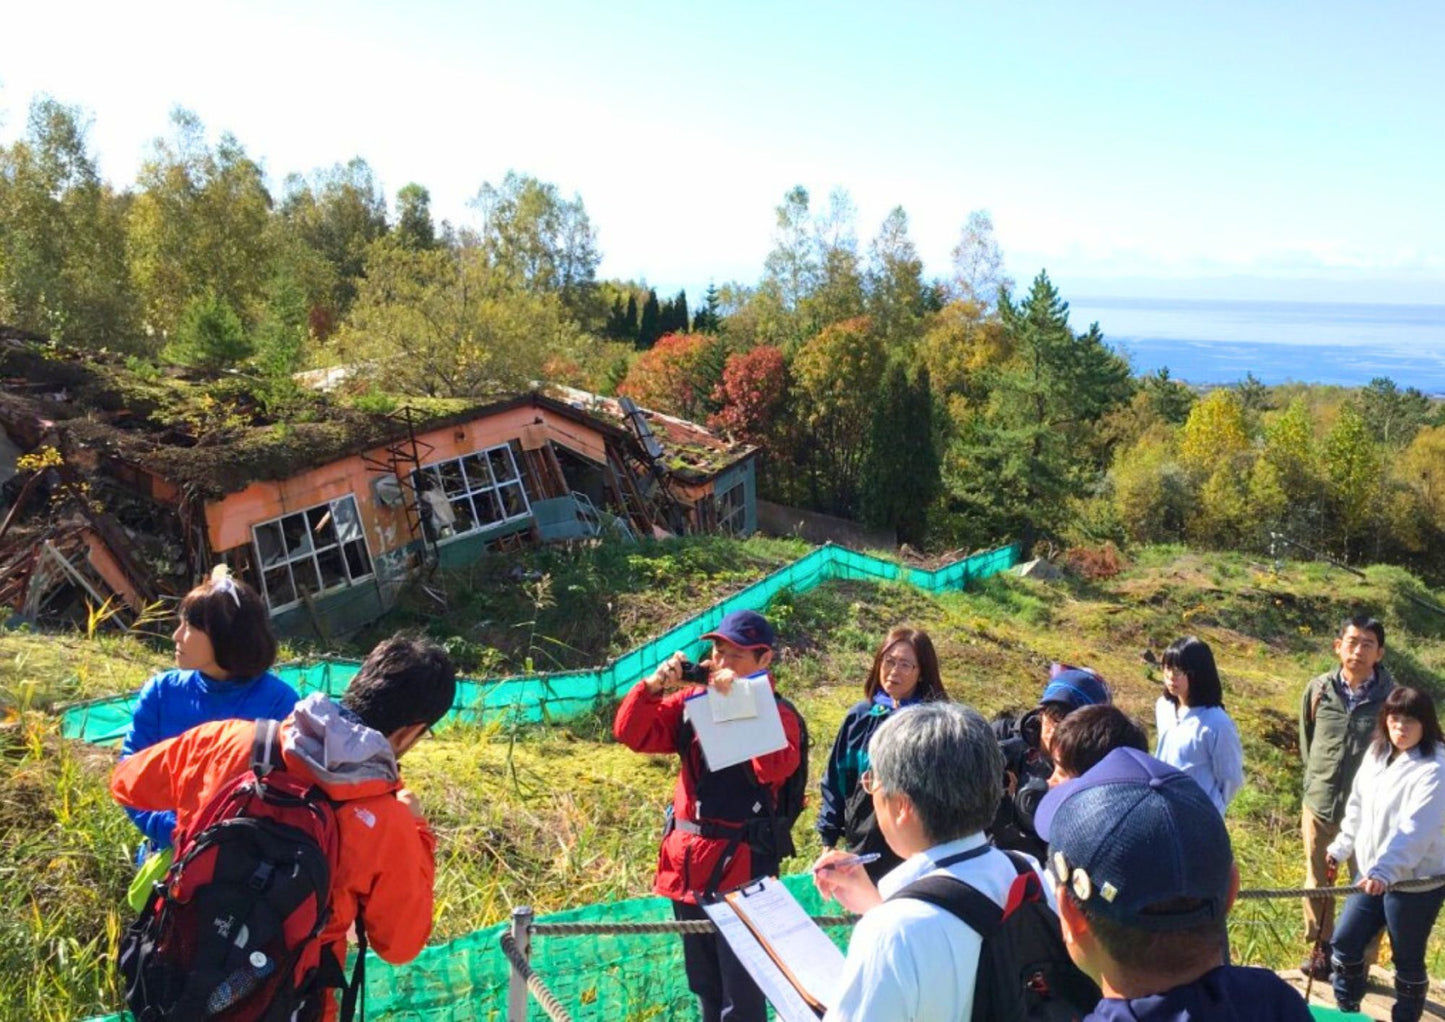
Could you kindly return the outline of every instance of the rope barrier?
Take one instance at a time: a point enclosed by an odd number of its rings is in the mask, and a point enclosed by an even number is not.
[[[1242,890],[1238,893],[1238,899],[1258,899],[1308,897],[1318,899],[1343,897],[1359,892],[1359,887],[1352,885],[1345,886],[1281,888]],[[1445,875],[1434,876],[1396,882],[1387,886],[1387,892],[1409,893],[1430,890],[1445,884]]]
[[[500,936],[500,944],[505,955],[518,974],[524,977],[528,990],[537,1002],[554,1022],[571,1022],[571,1016],[531,968],[527,960],[520,952],[510,932],[503,932]]]
[[[716,932],[718,927],[710,920],[691,920],[644,923],[532,923],[528,931],[534,934],[572,935],[664,933],[700,934]],[[811,917],[814,922],[821,927],[851,925],[857,921],[857,915],[845,914],[844,915]]]

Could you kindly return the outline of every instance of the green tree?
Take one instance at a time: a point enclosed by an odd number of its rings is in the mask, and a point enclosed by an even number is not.
[[[1426,421],[1431,410],[1431,400],[1417,388],[1409,387],[1402,392],[1390,378],[1376,377],[1359,394],[1359,410],[1373,438],[1388,449],[1399,450],[1407,446]]]
[[[1195,394],[1187,385],[1171,377],[1168,367],[1162,367],[1154,373],[1146,375],[1140,382],[1141,390],[1154,414],[1162,421],[1176,425],[1185,422],[1196,400]]]
[[[192,298],[183,311],[172,341],[165,350],[166,356],[179,362],[215,370],[234,366],[249,358],[254,350],[239,316],[223,297],[211,292]]]
[[[814,252],[812,260],[817,269],[811,291],[799,298],[799,322],[804,335],[814,333],[826,326],[865,314],[865,302],[863,275],[860,265],[855,225],[856,209],[848,193],[840,188],[830,192],[827,210],[814,219],[812,229]]]
[[[895,359],[890,365],[874,406],[867,451],[860,474],[860,504],[863,520],[874,527],[894,529],[900,541],[920,545],[924,540],[928,509],[941,491],[941,463],[935,443],[934,405],[927,367],[921,367],[911,379],[902,361]]]
[[[267,230],[272,204],[261,169],[233,136],[224,133],[214,149],[207,145],[202,124],[193,113],[179,109],[172,114],[173,139],[157,139],[138,176],[139,191],[129,212],[128,231],[130,266],[141,296],[146,319],[153,332],[165,338],[178,326],[183,312],[196,298],[212,294],[246,322],[253,318],[270,275],[270,258],[274,235]]]
[[[1250,444],[1243,401],[1233,388],[1216,388],[1195,404],[1182,428],[1179,452],[1184,465],[1204,477],[1210,476],[1221,462],[1230,461],[1249,449]]]
[[[704,294],[704,305],[696,311],[690,328],[695,332],[706,333],[715,333],[720,330],[722,323],[722,318],[719,312],[720,304],[720,298],[718,288],[710,281],[708,287]]]
[[[866,317],[827,326],[799,348],[792,364],[799,418],[803,426],[807,462],[803,469],[811,506],[824,512],[852,517],[858,512],[858,484],[862,463],[868,447],[873,408],[878,398],[878,389],[888,361],[884,349]]]
[[[637,344],[639,348],[648,349],[654,346],[663,334],[661,320],[661,310],[655,291],[650,288],[641,311],[637,334]]]
[[[596,285],[595,274],[600,259],[594,231],[580,195],[564,200],[556,186],[510,170],[499,185],[484,183],[472,203],[482,214],[481,247],[494,272],[527,292],[556,294],[571,312],[580,319],[588,315]]]
[[[414,181],[400,189],[397,194],[397,221],[393,232],[399,246],[416,251],[429,250],[437,245],[436,232],[430,209],[431,197],[428,189]]]
[[[54,339],[84,346],[137,349],[142,346],[138,302],[126,266],[125,221],[130,196],[116,194],[100,180],[86,141],[86,126],[80,111],[43,96],[31,104],[25,137],[0,150],[0,321],[48,335]]]
[[[413,251],[384,239],[372,244],[356,304],[332,343],[337,356],[391,392],[436,396],[486,396],[517,391],[546,376],[553,362],[577,363],[581,335],[557,294],[538,294],[517,288],[513,280],[496,272],[484,253],[472,246]]]
[[[908,218],[901,206],[890,210],[871,246],[867,293],[867,308],[884,342],[891,347],[911,347],[921,332],[921,324],[925,310],[925,288],[922,276],[922,263],[908,234]]]
[[[1347,402],[1341,408],[1338,418],[1325,437],[1323,465],[1329,499],[1334,512],[1335,536],[1346,560],[1362,552],[1367,540],[1376,539],[1381,517],[1381,501],[1384,464],[1381,452],[1363,416],[1352,403]]]
[[[329,294],[325,296],[324,321],[338,323],[354,301],[370,244],[387,232],[385,198],[368,164],[359,157],[306,178],[293,174],[287,178],[280,212],[283,225],[330,267],[332,281]]]
[[[1292,538],[1315,544],[1323,542],[1327,539],[1320,531],[1324,520],[1324,486],[1317,450],[1314,422],[1304,397],[1295,397],[1285,410],[1265,426],[1262,449],[1256,467],[1260,516],[1272,530],[1277,530]],[[1276,500],[1272,492],[1277,489],[1281,498]],[[1270,511],[1276,508],[1279,512],[1271,517]]]
[[[1085,492],[1105,467],[1093,443],[1099,421],[1131,397],[1132,383],[1127,362],[1106,347],[1096,325],[1082,335],[1075,335],[1068,325],[1068,308],[1044,272],[1038,274],[1025,301],[1015,306],[1006,292],[1001,296],[1000,311],[1013,355],[1009,363],[990,374],[988,406],[961,429],[959,455],[950,459],[949,489],[959,510],[976,519],[979,533],[1019,535],[1028,546],[1039,534],[1058,534],[1070,518],[1070,503]]]

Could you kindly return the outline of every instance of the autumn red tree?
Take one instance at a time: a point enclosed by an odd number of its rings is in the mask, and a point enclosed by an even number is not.
[[[654,346],[637,357],[618,389],[618,393],[629,397],[645,407],[702,423],[717,409],[714,393],[722,379],[726,356],[724,342],[718,337],[705,334],[673,333],[660,338]]]

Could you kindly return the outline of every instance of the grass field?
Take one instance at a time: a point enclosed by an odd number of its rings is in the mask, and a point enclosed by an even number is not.
[[[1445,617],[1423,606],[1445,602],[1398,569],[1370,568],[1365,580],[1317,565],[1287,565],[1283,571],[1239,557],[1152,547],[1112,580],[1041,583],[1000,576],[964,593],[928,597],[906,586],[831,582],[808,594],[780,596],[771,610],[784,643],[777,670],[780,686],[803,710],[814,737],[812,776],[816,781],[841,715],[858,697],[872,650],[889,626],[906,621],[931,631],[950,693],[987,713],[1033,703],[1053,658],[1094,666],[1111,681],[1120,704],[1151,726],[1158,681],[1139,657],[1185,634],[1198,634],[1214,647],[1225,682],[1227,704],[1245,740],[1247,782],[1228,819],[1246,888],[1299,885],[1297,706],[1306,679],[1329,665],[1332,633],[1342,613],[1361,608],[1382,616],[1390,630],[1387,662],[1398,678],[1445,693]],[[136,833],[107,796],[104,782],[115,753],[60,741],[50,711],[58,702],[133,689],[169,658],[167,648],[130,640],[0,632],[0,847],[0,1017],[61,1020],[116,1007],[111,955],[126,918],[120,907]],[[551,729],[454,728],[417,747],[403,765],[440,837],[435,937],[444,940],[501,920],[519,903],[541,912],[640,895],[649,887],[659,822],[676,770],[669,758],[636,756],[611,741],[608,708]],[[703,540],[584,552],[540,552],[492,562],[447,581],[450,611],[429,613],[425,596],[412,597],[386,625],[424,628],[455,649],[471,669],[585,665],[613,656],[806,551],[797,543]],[[1299,910],[1295,901],[1247,901],[1232,915],[1232,948],[1239,961],[1283,967],[1301,957]],[[798,828],[801,861],[818,852],[811,808]],[[1445,947],[1432,945],[1432,972],[1445,967]],[[343,651],[354,654],[385,629],[377,628]]]

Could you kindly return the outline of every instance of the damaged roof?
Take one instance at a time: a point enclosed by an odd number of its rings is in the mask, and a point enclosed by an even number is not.
[[[66,349],[14,328],[0,326],[0,425],[28,447],[53,428],[74,447],[140,467],[199,496],[218,498],[256,481],[284,479],[305,470],[384,445],[406,435],[408,426],[395,415],[359,409],[327,396],[303,390],[286,398],[280,407],[267,408],[258,381],[241,374],[156,366],[120,354]],[[546,407],[629,443],[636,441],[616,400],[549,385],[536,392],[467,399],[397,398],[412,410],[412,426],[418,431],[442,428],[527,404]],[[684,480],[703,481],[755,453],[755,447],[730,442],[693,423],[647,411],[646,415],[664,450],[664,467]]]

